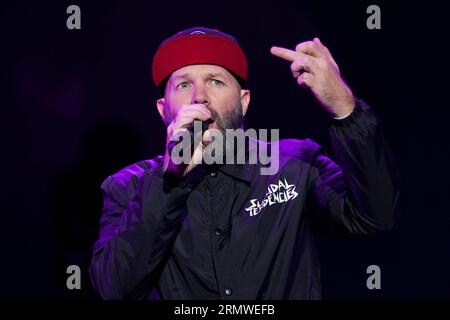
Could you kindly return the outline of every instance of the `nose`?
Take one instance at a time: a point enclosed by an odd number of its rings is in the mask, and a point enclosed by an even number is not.
[[[210,102],[208,96],[205,86],[201,84],[197,84],[193,90],[192,101],[193,104],[202,104],[209,105]]]

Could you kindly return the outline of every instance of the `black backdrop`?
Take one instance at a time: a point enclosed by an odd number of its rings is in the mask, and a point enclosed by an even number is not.
[[[98,299],[89,282],[87,271],[93,242],[96,238],[102,203],[99,186],[103,179],[125,165],[160,154],[163,149],[165,129],[155,107],[157,92],[152,86],[150,68],[152,56],[160,42],[177,31],[194,26],[218,28],[237,37],[248,55],[252,99],[246,121],[247,127],[264,128],[281,128],[281,138],[311,138],[329,149],[328,116],[311,94],[298,86],[290,74],[288,63],[270,55],[270,45],[292,47],[317,35],[329,48],[355,95],[365,100],[377,113],[401,172],[402,180],[402,218],[396,232],[367,239],[347,241],[320,237],[324,298],[388,299],[407,298],[450,298],[449,224],[447,167],[448,161],[447,123],[450,119],[448,98],[445,43],[448,39],[448,27],[444,21],[449,6],[428,1],[422,3],[366,1],[355,2],[298,0],[269,2],[189,1],[91,1],[3,2],[0,8],[2,145],[1,193],[2,197],[0,293],[1,298],[54,299]],[[78,264],[82,270],[82,290],[68,291],[65,285],[67,265]],[[382,30],[366,29],[366,7],[377,3],[381,8]],[[81,7],[81,30],[67,30],[66,25],[66,7],[75,3]],[[381,290],[367,290],[365,269],[373,263],[381,267]]]

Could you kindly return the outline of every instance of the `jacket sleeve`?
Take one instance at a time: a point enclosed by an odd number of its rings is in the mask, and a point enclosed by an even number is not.
[[[167,191],[164,187],[163,179],[153,173],[147,173],[132,183],[120,176],[114,175],[106,179],[101,186],[104,202],[100,224],[100,233],[98,241],[94,244],[94,251],[89,270],[92,283],[97,291],[103,299],[136,299],[143,298],[157,283],[159,269],[163,266],[180,228],[185,212],[185,202],[191,188],[185,187],[177,187]]]
[[[377,119],[370,107],[361,100],[357,99],[354,111],[347,117],[343,119],[332,119],[330,128],[331,142],[336,158],[336,163],[331,160],[319,146],[313,156],[312,164],[310,189],[308,195],[308,205],[314,207],[311,221],[323,231],[339,236],[345,237],[371,235],[379,232],[393,229],[398,216],[399,208],[399,173],[389,150]]]

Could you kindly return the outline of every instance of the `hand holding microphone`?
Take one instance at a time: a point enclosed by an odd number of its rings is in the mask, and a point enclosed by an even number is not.
[[[174,120],[172,122],[167,128],[167,132],[166,149],[164,161],[164,171],[178,177],[184,176],[196,166],[195,159],[201,156],[203,149],[202,142],[197,145],[193,144],[194,138],[194,121],[197,120],[202,121],[202,135],[208,128],[210,122],[212,122],[212,117],[211,113],[204,104],[192,104],[188,105],[183,105],[180,109]],[[176,164],[172,158],[172,150],[180,142],[181,136],[189,134],[191,138],[191,160],[189,164],[184,163]]]

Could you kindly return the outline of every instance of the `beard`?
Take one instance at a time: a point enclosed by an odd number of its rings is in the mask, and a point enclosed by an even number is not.
[[[216,122],[218,130],[225,136],[226,129],[236,129],[243,128],[244,121],[243,114],[242,106],[240,102],[237,106],[231,110],[226,112],[222,115],[218,114],[213,108],[208,108],[212,115],[213,120]]]
[[[222,151],[223,155],[223,163],[225,163],[226,158],[227,154],[232,153],[234,154],[234,158],[236,159],[238,148],[234,147],[234,141],[227,141],[228,138],[226,132],[227,129],[244,129],[244,121],[242,103],[241,105],[240,100],[238,104],[234,109],[233,107],[230,111],[226,111],[223,115],[218,114],[215,110],[208,106],[208,108],[212,115],[213,120],[216,122],[217,128],[221,133],[223,138],[223,147]]]

